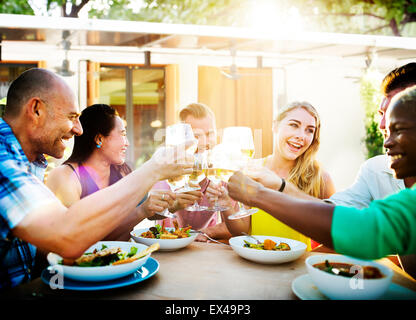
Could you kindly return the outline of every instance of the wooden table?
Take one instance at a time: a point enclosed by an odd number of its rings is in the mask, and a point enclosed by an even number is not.
[[[304,261],[309,256],[317,253],[306,252],[303,256],[295,261],[283,264],[271,265],[258,264],[244,259],[237,255],[231,248],[221,244],[194,242],[186,248],[172,252],[155,252],[151,256],[160,262],[159,272],[151,278],[137,284],[115,289],[99,291],[74,291],[57,289],[53,290],[38,278],[27,284],[14,288],[7,293],[7,298],[37,298],[70,299],[98,299],[169,300],[241,300],[292,300],[297,298],[292,291],[291,284],[296,277],[307,273]],[[381,262],[394,270],[393,282],[416,291],[416,282],[408,278],[387,259],[382,259]]]

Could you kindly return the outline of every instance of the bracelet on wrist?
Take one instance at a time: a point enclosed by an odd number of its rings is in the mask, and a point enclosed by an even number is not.
[[[284,178],[281,178],[281,180],[282,182],[280,187],[278,191],[281,192],[283,192],[286,185],[286,182]]]
[[[148,193],[146,193],[144,197],[142,199],[138,204],[136,207],[138,207],[144,203],[148,198]]]

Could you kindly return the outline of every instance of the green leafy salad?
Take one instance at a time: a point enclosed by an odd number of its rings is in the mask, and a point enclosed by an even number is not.
[[[129,258],[135,255],[138,249],[135,247],[131,247],[130,252],[127,252],[118,247],[109,248],[103,244],[101,250],[94,249],[94,252],[85,252],[82,256],[71,263],[67,263],[62,260],[59,264],[72,265],[82,267],[86,267],[109,266],[115,262]]]

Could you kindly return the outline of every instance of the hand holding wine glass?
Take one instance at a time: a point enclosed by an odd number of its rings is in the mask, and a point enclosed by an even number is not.
[[[170,206],[172,206],[175,200],[175,195],[172,191],[168,190],[158,190],[154,189],[154,190],[149,191],[147,200],[141,205],[146,215],[149,220],[156,220],[162,218],[157,214]]]
[[[197,141],[194,136],[190,125],[183,123],[179,123],[166,127],[166,147],[174,147],[175,152],[180,154],[185,159],[193,156],[196,150],[197,146]],[[192,171],[188,170],[185,174],[175,176],[171,176],[167,180],[167,182],[171,188],[175,193],[181,192],[185,192],[189,191],[198,190],[198,188],[191,187],[187,184],[187,180]],[[176,215],[170,213],[168,209],[165,209],[163,212],[159,213],[160,215],[171,218],[176,218]],[[181,146],[185,147],[182,149],[178,148]]]
[[[232,146],[228,146],[223,144],[219,144],[212,149],[209,153],[208,162],[208,167],[206,170],[206,175],[210,182],[211,187],[213,183],[216,186],[220,186],[222,182],[227,182],[228,180],[238,168],[234,160],[234,154],[241,152]],[[226,211],[231,208],[228,206],[223,206],[218,203],[218,197],[214,197],[214,205],[211,209],[217,211]]]
[[[177,145],[183,143],[187,143],[191,142],[189,146],[183,151],[189,156],[195,156],[195,152],[197,148],[197,140],[194,136],[192,128],[189,124],[183,123],[179,123],[174,125],[168,126],[166,129],[166,145]],[[200,189],[197,187],[191,187],[188,183],[188,181],[190,174],[187,174],[180,177],[177,177],[173,179],[168,179],[168,183],[177,189],[173,190],[176,192],[186,192]],[[193,162],[195,163],[195,157]]]
[[[240,171],[238,171],[231,177],[227,185],[227,189],[230,196],[234,199],[242,202],[247,205],[251,206],[253,201],[252,200],[257,198],[259,190],[262,188],[262,185],[245,175]],[[242,218],[241,216],[237,218]]]
[[[250,161],[254,156],[254,141],[250,127],[228,127],[224,129],[223,138],[223,143],[228,145],[237,147],[240,150],[234,154],[234,160],[239,170],[244,170],[248,165]],[[239,201],[239,211],[229,216],[228,215],[228,219],[238,219],[249,216],[257,212],[259,209],[251,208],[245,208]]]
[[[206,177],[205,173],[208,168],[208,159],[207,155],[208,155],[207,151],[203,151],[205,152],[196,153],[194,156],[195,160],[192,173],[189,177],[189,183],[192,185],[199,186],[199,183],[203,181]],[[187,207],[186,210],[189,211],[205,211],[209,209],[208,207],[199,205],[197,201],[195,201],[192,206]]]
[[[263,166],[256,161],[250,161],[248,167],[244,170],[244,174],[266,187],[274,190],[278,190],[282,184],[282,178],[280,177],[274,172],[266,167]]]
[[[169,207],[169,211],[173,213],[174,213],[179,210],[182,210],[193,205],[193,204],[201,199],[203,195],[201,191],[199,190],[194,190],[196,191],[191,191],[184,193],[175,193],[175,198],[176,198],[172,206]]]
[[[158,174],[161,180],[184,175],[185,174],[189,174],[192,172],[193,162],[193,157],[183,151],[188,147],[192,145],[192,142],[188,142],[173,146],[161,147],[157,149],[148,162],[149,165],[155,167],[155,174]]]

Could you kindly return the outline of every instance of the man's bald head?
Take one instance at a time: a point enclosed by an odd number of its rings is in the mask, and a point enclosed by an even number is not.
[[[13,81],[8,91],[7,98],[7,104],[3,117],[11,119],[16,117],[21,113],[22,108],[29,99],[33,97],[38,97],[46,100],[52,92],[53,93],[56,85],[62,83],[63,85],[63,80],[61,79],[54,73],[45,69],[37,68],[32,68],[22,73],[17,79]]]

